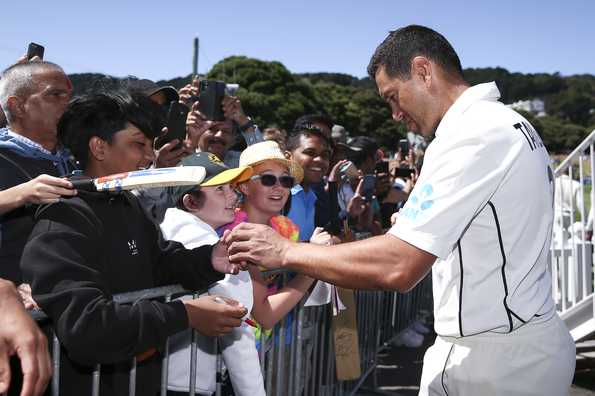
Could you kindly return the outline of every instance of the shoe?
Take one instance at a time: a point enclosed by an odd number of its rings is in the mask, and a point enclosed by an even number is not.
[[[431,330],[420,321],[418,321],[420,320],[416,321],[409,327],[412,329],[416,332],[423,335],[428,334],[430,331]]]
[[[423,335],[417,333],[410,328],[406,328],[406,329],[402,331],[394,341],[393,344],[396,346],[403,346],[411,348],[415,348],[420,347],[423,343],[424,338]]]

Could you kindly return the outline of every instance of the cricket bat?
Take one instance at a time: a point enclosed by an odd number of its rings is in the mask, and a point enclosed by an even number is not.
[[[75,189],[96,192],[115,192],[126,190],[161,187],[166,187],[184,185],[198,185],[204,180],[206,173],[204,167],[198,166],[189,166],[185,167],[179,167],[159,168],[127,172],[96,178],[76,177],[69,179]]]

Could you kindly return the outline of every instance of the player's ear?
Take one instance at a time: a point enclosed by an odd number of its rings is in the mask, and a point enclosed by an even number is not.
[[[417,56],[412,59],[411,64],[411,76],[417,79],[427,85],[431,83],[433,69],[432,64],[429,59],[423,56]]]

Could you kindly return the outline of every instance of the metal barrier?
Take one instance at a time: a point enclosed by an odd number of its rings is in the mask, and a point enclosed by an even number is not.
[[[552,293],[560,315],[567,325],[574,339],[577,340],[595,331],[595,322],[593,308],[593,246],[590,239],[593,228],[593,213],[592,206],[595,201],[592,185],[595,175],[595,130],[554,170],[554,185],[555,189],[553,233],[551,251]]]
[[[353,381],[337,381],[333,337],[331,329],[332,311],[330,304],[314,307],[304,307],[304,300],[292,310],[293,320],[290,325],[292,342],[286,345],[285,338],[288,316],[275,326],[268,340],[261,331],[260,358],[267,395],[335,395],[354,394],[375,367],[379,350],[414,319],[420,309],[431,309],[430,279],[426,278],[411,293],[355,291],[355,296],[362,377]],[[161,299],[169,302],[172,297],[190,293],[178,285],[174,285],[115,295],[114,300],[122,304],[133,303],[143,299]],[[56,396],[60,395],[60,342],[52,331],[50,336],[54,374],[51,384],[51,395]],[[196,331],[194,331],[191,348],[191,371],[189,379],[189,395],[195,395],[194,386],[197,354]],[[163,353],[160,395],[165,396],[167,392],[169,352],[167,343]],[[100,394],[101,365],[95,365],[92,377],[92,387],[88,394],[95,396]],[[136,395],[136,357],[130,360],[129,386],[128,395]],[[42,325],[50,325],[48,318],[41,312],[35,311],[31,314]],[[288,275],[282,271],[281,276],[286,280]],[[218,383],[216,394],[220,394],[221,388]]]

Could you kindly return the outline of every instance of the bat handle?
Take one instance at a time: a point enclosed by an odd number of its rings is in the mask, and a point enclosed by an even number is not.
[[[94,181],[94,179],[90,178],[84,178],[76,177],[78,178],[73,178],[68,180],[72,183],[74,189],[95,192],[97,191]]]

